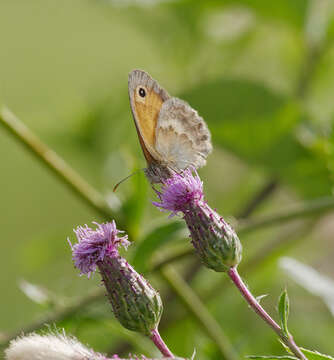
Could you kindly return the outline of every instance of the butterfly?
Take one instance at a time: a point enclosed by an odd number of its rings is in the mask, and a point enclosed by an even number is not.
[[[149,74],[141,70],[134,70],[129,74],[128,83],[129,97],[132,112],[137,132],[142,149],[147,162],[148,166],[145,170],[146,175],[152,183],[158,183],[172,175],[173,171],[180,172],[190,167],[196,169],[206,164],[206,158],[212,150],[211,136],[207,126],[203,119],[189,104],[182,100],[175,97],[171,97]]]

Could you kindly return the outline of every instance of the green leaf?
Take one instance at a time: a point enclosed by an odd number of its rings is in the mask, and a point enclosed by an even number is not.
[[[290,185],[307,198],[327,195],[331,193],[331,185],[328,166],[325,161],[319,161],[319,156],[299,141],[296,135],[296,128],[304,119],[300,105],[288,97],[274,91],[259,83],[244,79],[222,78],[217,80],[203,83],[180,95],[180,97],[185,98],[207,121],[213,136],[213,142],[234,153],[248,163],[267,170],[268,175]]]
[[[252,356],[247,356],[247,358],[252,359],[261,359],[274,360],[278,359],[283,360],[296,360],[297,358],[293,356],[287,356],[289,355],[283,356],[273,356],[275,355],[268,356],[264,356],[250,355]]]
[[[287,325],[289,313],[289,300],[288,295],[286,290],[284,290],[280,296],[278,305],[278,309],[281,321],[281,324],[282,330],[287,337],[289,336],[288,325]]]
[[[322,354],[318,352],[313,350],[309,350],[304,348],[300,348],[304,355],[307,356],[308,360],[320,360],[325,359],[330,360],[334,360],[334,358],[328,355]]]
[[[150,265],[150,261],[152,254],[164,244],[173,239],[177,235],[185,228],[183,222],[175,221],[160,226],[151,231],[138,245],[136,249],[132,263],[136,270],[140,272],[148,272]]]
[[[307,358],[309,360],[322,360],[320,359],[334,360],[334,358],[328,355],[325,355],[313,350],[310,350],[300,347],[300,349]],[[287,352],[291,352],[291,351],[281,340],[280,342]]]
[[[279,139],[289,133],[299,120],[299,107],[284,96],[273,91],[261,84],[244,79],[222,78],[217,80],[201,84],[180,96],[193,105],[207,121],[212,132],[214,142],[221,145],[247,160],[256,163],[264,162],[270,154],[268,153]],[[208,95],[203,98],[203,94]]]

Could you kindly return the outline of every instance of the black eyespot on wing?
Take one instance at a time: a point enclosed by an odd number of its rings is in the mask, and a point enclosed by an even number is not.
[[[143,98],[146,96],[146,92],[144,88],[139,88],[139,93],[138,91],[139,95],[140,96]]]

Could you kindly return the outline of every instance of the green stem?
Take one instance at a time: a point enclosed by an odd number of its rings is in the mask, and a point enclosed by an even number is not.
[[[174,358],[174,356],[165,343],[161,337],[160,333],[159,333],[158,329],[153,329],[155,330],[152,330],[150,338],[161,353],[163,355],[167,358]]]
[[[22,122],[7,108],[3,108],[0,112],[0,123],[42,163],[66,185],[75,195],[86,203],[104,218],[109,219],[114,217],[112,210],[108,205],[102,195],[91,186],[56,153],[46,145]]]
[[[251,219],[248,221],[241,222],[237,228],[239,234],[244,233],[248,233],[257,229],[285,223],[295,220],[299,218],[303,218],[319,214],[334,209],[334,198],[332,195],[327,197],[319,198],[301,203],[296,205],[291,206],[281,211],[275,213],[269,216],[257,219]]]
[[[257,207],[263,203],[270,196],[277,190],[279,184],[277,180],[276,179],[272,179],[265,183],[264,185],[249,201],[242,209],[241,211],[237,213],[236,218],[239,219],[245,219],[250,217]]]
[[[286,336],[283,332],[281,328],[269,315],[255,298],[244,283],[238,272],[236,267],[231,267],[229,271],[228,270],[228,275],[249,305],[254,311],[257,314],[268,324],[283,342],[292,352],[297,358],[303,360],[307,360],[307,359],[296,344],[293,339],[292,335]]]
[[[169,265],[160,270],[161,275],[163,278],[175,292],[186,307],[189,312],[193,315],[202,326],[204,330],[208,335],[212,339],[219,349],[223,359],[230,360],[236,360],[239,358],[235,352],[230,342],[224,333],[218,322],[214,319],[205,306],[196,294],[177,272]]]

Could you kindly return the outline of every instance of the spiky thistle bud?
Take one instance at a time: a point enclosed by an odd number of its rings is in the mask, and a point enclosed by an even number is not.
[[[71,245],[73,254],[73,259],[76,267],[80,270],[81,274],[87,274],[88,276],[98,268],[99,270],[115,315],[121,324],[127,329],[143,333],[151,337],[153,331],[157,329],[163,309],[162,302],[159,293],[150,285],[148,281],[135,271],[133,267],[118,253],[118,246],[122,244],[125,248],[130,244],[126,236],[118,236],[122,232],[117,229],[114,221],[110,223],[100,224],[94,223],[98,227],[94,230],[86,226],[80,226],[74,231],[77,237],[78,243]]]
[[[188,169],[181,173],[175,173],[168,179],[164,181],[160,191],[156,191],[160,201],[152,203],[163,211],[171,211],[171,217],[181,212],[190,232],[192,244],[203,263],[208,267],[219,272],[228,271],[230,267],[238,265],[241,260],[242,248],[240,241],[237,235],[230,225],[226,223],[222,217],[214,210],[210,208],[204,199],[203,188],[203,184],[196,171],[194,176],[192,171]]]

